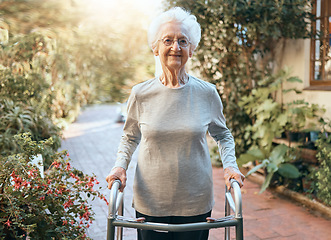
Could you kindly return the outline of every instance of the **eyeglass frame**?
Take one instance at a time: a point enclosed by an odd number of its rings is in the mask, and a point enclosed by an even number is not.
[[[187,38],[183,37],[184,38],[180,38],[178,39],[177,37],[177,42],[178,46],[182,47],[180,48],[187,47],[188,47],[189,43],[190,45],[191,43]],[[164,37],[163,39],[160,39],[157,41],[161,41],[164,45],[170,47],[171,45],[172,47],[175,41],[175,38]],[[187,40],[188,44],[184,46],[181,46],[180,42],[178,41],[182,40],[183,39]],[[167,39],[172,40],[171,44],[169,45],[165,44],[164,39]]]

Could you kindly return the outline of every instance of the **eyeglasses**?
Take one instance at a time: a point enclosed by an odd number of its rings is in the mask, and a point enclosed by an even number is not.
[[[164,38],[157,41],[162,41],[165,46],[171,46],[173,45],[175,41],[177,41],[178,45],[181,47],[187,47],[190,43],[187,38],[174,39],[166,37],[167,38]]]

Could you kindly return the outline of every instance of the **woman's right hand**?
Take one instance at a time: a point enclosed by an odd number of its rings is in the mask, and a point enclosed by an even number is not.
[[[108,188],[111,189],[112,185],[115,180],[120,180],[121,182],[121,186],[119,190],[120,190],[122,193],[126,185],[127,176],[126,175],[126,170],[124,168],[120,167],[115,167],[117,168],[113,168],[109,175],[106,178],[107,183],[108,181]]]

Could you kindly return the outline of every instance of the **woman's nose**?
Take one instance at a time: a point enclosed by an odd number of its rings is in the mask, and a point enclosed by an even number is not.
[[[181,49],[179,44],[178,41],[179,40],[177,40],[173,42],[172,47],[174,50],[180,50]]]

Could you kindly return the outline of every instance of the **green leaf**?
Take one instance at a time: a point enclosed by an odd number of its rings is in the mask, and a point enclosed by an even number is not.
[[[266,167],[269,162],[269,160],[265,159],[262,163],[256,166],[249,171],[246,175],[246,177],[250,175],[260,169],[264,167]]]
[[[275,163],[271,162],[267,165],[267,171],[268,173],[272,172],[276,172],[278,169],[277,165]]]
[[[277,118],[277,120],[280,126],[285,126],[288,120],[287,114],[280,114]]]
[[[254,156],[250,154],[246,153],[245,154],[241,154],[237,160],[237,163],[241,166],[249,162],[253,162],[251,161],[259,160]]]
[[[280,166],[278,168],[278,173],[284,177],[288,178],[292,178],[293,179],[297,178],[301,175],[299,171],[293,164],[287,163],[282,163],[284,164],[280,164]]]
[[[263,112],[267,111],[268,112],[275,108],[278,104],[276,101],[275,103],[272,99],[268,99],[264,101],[258,108],[258,112],[264,111]]]
[[[253,148],[249,150],[248,149],[247,154],[249,154],[255,157],[259,160],[261,160],[265,158],[265,157],[264,153],[259,149],[257,148]]]
[[[280,163],[284,160],[284,156],[288,150],[290,148],[284,144],[279,144],[281,145],[277,145],[272,151],[270,155],[270,161],[275,163]],[[277,165],[279,164],[275,164]]]
[[[274,174],[274,172],[269,172],[265,179],[265,180],[262,185],[260,190],[260,194],[262,193],[269,187],[270,183],[271,180]]]
[[[285,81],[290,82],[295,82],[302,83],[303,82],[300,78],[296,77],[291,77],[289,78]]]

